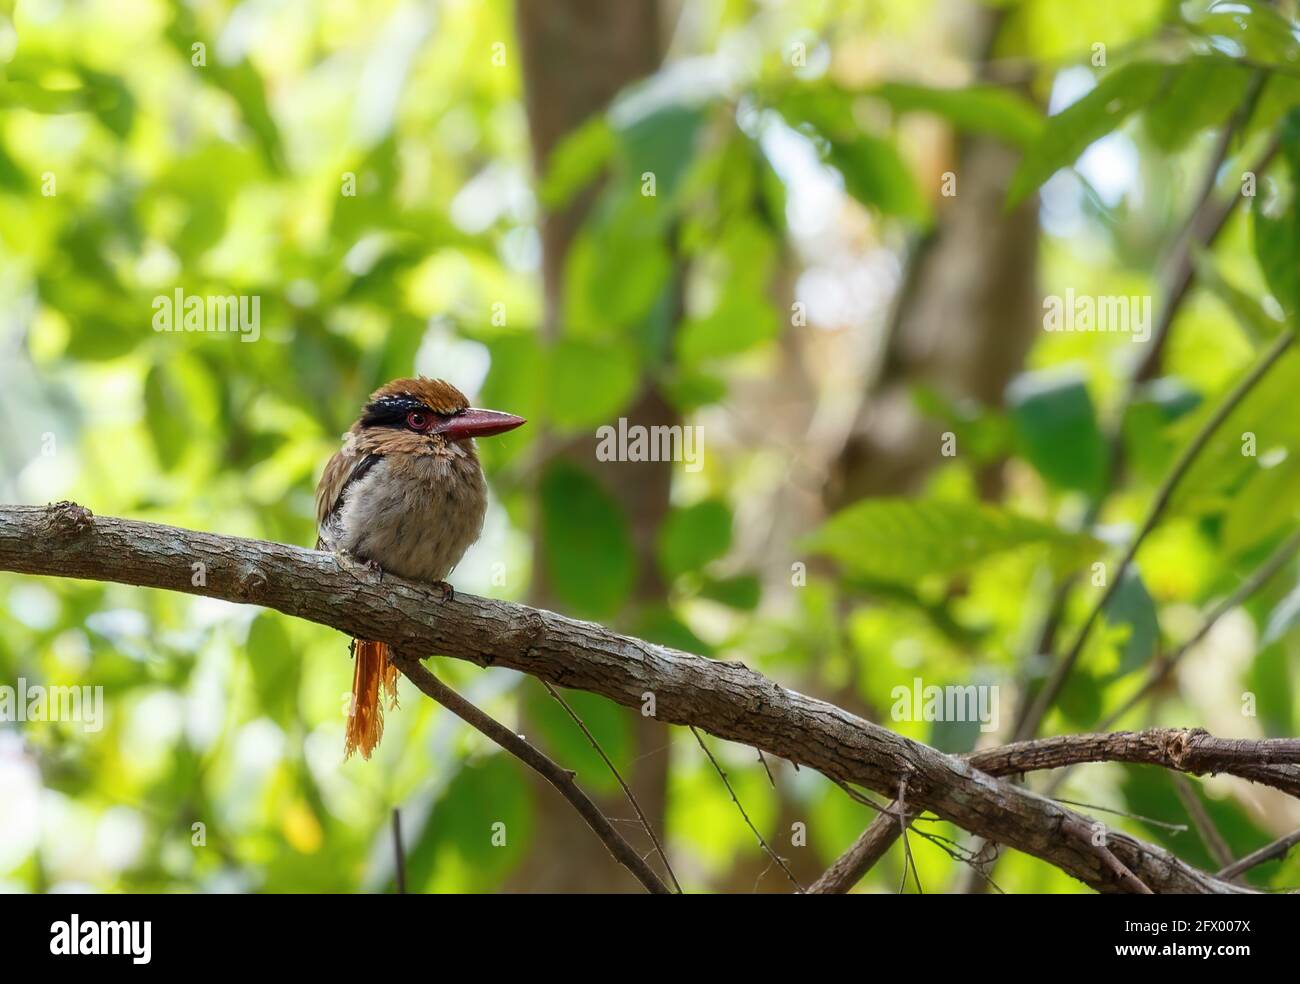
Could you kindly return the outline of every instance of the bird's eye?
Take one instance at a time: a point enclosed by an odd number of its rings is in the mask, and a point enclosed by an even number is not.
[[[419,411],[411,411],[406,418],[407,425],[411,428],[418,431],[426,429],[428,425],[429,421],[428,415]]]

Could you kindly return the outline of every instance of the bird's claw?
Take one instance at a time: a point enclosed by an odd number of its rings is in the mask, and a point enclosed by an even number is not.
[[[440,580],[432,583],[437,588],[441,594],[441,601],[446,602],[454,599],[455,595],[454,587],[445,580]]]

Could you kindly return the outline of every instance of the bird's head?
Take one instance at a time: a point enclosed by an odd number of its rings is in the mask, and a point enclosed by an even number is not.
[[[443,380],[419,377],[393,380],[372,394],[357,424],[358,429],[387,428],[431,437],[440,436],[447,441],[456,442],[503,433],[524,424],[526,419],[507,413],[469,407],[467,398],[457,388]]]

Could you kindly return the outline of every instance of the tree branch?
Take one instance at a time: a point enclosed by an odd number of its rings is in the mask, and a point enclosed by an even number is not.
[[[1217,738],[1200,729],[1154,729],[1146,731],[1062,736],[1013,743],[968,754],[965,761],[991,776],[1003,777],[1094,762],[1121,762],[1152,765],[1192,774],[1226,773],[1270,786],[1300,798],[1300,766],[1285,763],[1299,761],[1300,743],[1292,739],[1237,740]],[[847,892],[887,852],[900,834],[892,809],[875,819],[808,890],[808,894],[837,894]],[[921,811],[910,810],[909,823]]]
[[[670,890],[604,815],[597,806],[576,784],[574,773],[561,767],[538,749],[439,680],[417,660],[401,654],[395,654],[392,661],[421,691],[535,770],[556,788],[574,807],[617,860],[627,868],[651,894],[672,894]]]
[[[1158,489],[1143,522],[1075,636],[1072,644],[1054,668],[1048,680],[1037,694],[1016,731],[1016,738],[1030,738],[1035,734],[1059,695],[1082,652],[1093,627],[1120,586],[1123,576],[1149,533],[1155,528],[1179,483],[1220,425],[1284,355],[1295,340],[1295,334],[1288,330],[1278,336],[1256,363],[1225,398],[1184,449]]]
[[[1295,845],[1300,843],[1300,829],[1270,843],[1222,869],[1218,873],[1218,877],[1230,880],[1234,880],[1251,868],[1270,860],[1284,858]]]
[[[543,686],[568,714],[584,735],[618,782],[660,858],[667,874],[673,883],[676,893],[682,894],[682,888],[672,868],[665,851],[648,818],[627,782],[586,724],[573,708],[551,684],[541,680]]]
[[[1046,861],[1101,892],[1125,891],[1130,887],[1077,831],[1083,816],[1025,789],[996,780],[960,758],[944,754],[829,704],[786,689],[740,663],[715,661],[615,633],[599,625],[516,604],[461,594],[447,601],[432,587],[386,574],[382,579],[331,554],[291,546],[92,515],[72,502],[46,507],[0,506],[0,570],[119,582],[266,606],[362,638],[388,641],[399,665],[428,694],[443,699],[436,680],[415,661],[434,652],[481,666],[502,665],[562,686],[594,692],[626,706],[641,707],[645,696],[653,696],[659,721],[696,726],[720,738],[741,742],[892,797],[905,778],[910,805]],[[1245,891],[1188,865],[1161,848],[1112,831],[1106,846],[1133,877],[1156,892],[1224,893]]]

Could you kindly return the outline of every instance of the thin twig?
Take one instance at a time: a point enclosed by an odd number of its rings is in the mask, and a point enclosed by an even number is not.
[[[755,835],[762,848],[768,855],[782,870],[800,894],[804,892],[803,888],[785,863],[768,844],[751,820],[736,795],[725,773],[693,724],[690,729],[696,740],[717,772],[746,823]]]
[[[910,824],[921,821],[937,820],[941,818],[903,813],[896,811],[897,801],[886,805],[878,803],[838,778],[828,777],[852,799],[877,812],[878,816],[867,829],[868,833],[881,824],[888,826],[892,833],[895,829],[893,818],[897,817],[900,823]],[[979,874],[1000,894],[1006,894],[980,867],[974,854],[943,835],[912,828],[912,832],[940,848],[953,859],[969,866]],[[808,894],[839,894],[848,891],[861,876],[845,876],[833,866],[808,889]],[[879,851],[881,855],[893,842],[892,836]],[[847,851],[836,864],[843,864],[848,856]]]
[[[405,859],[401,832],[400,813],[399,808],[393,808],[391,816],[391,822],[395,859],[395,878],[397,894],[406,894]]]
[[[1257,71],[1252,77],[1242,102],[1230,122],[1221,132],[1209,166],[1204,173],[1194,208],[1174,244],[1174,249],[1166,268],[1168,274],[1162,294],[1163,300],[1144,357],[1130,381],[1130,392],[1126,403],[1131,402],[1134,388],[1156,375],[1175,318],[1192,286],[1196,276],[1195,255],[1198,249],[1210,246],[1217,240],[1241,197],[1236,190],[1226,199],[1216,200],[1214,193],[1222,167],[1226,163],[1231,146],[1253,115],[1267,78],[1266,72]],[[1267,168],[1280,149],[1280,133],[1275,131],[1260,157],[1253,164],[1253,173],[1260,174]]]
[[[1300,843],[1300,829],[1278,839],[1233,863],[1221,869],[1218,873],[1218,877],[1231,881],[1236,879],[1250,869],[1264,862],[1285,857],[1292,847]]]
[[[895,809],[898,815],[900,833],[903,841],[904,851],[904,868],[902,880],[900,884],[899,894],[903,893],[906,883],[907,872],[910,866],[916,885],[918,894],[924,894],[919,879],[919,873],[910,846],[907,829],[908,821],[906,814],[906,779],[899,783],[899,792],[895,804]]]
[[[294,546],[93,514],[73,502],[40,506],[0,506],[0,571],[118,583],[256,605],[337,629],[348,637],[384,640],[407,657],[432,653],[482,666],[493,665],[601,695],[621,705],[638,707],[641,693],[656,692],[661,721],[705,728],[721,740],[738,742],[826,774],[846,777],[874,791],[892,796],[900,778],[924,773],[926,782],[908,781],[911,803],[971,833],[990,838],[1045,861],[1099,890],[1113,889],[1115,880],[1058,838],[1061,807],[1008,783],[990,783],[970,764],[820,700],[783,687],[750,668],[671,649],[539,609],[460,593],[453,600],[429,585],[391,575],[379,589],[370,576],[338,557]],[[1183,862],[1158,846],[1121,834],[1111,847],[1148,885],[1163,892],[1235,894],[1252,890],[1224,882]],[[1236,759],[1238,774],[1275,784],[1300,783],[1300,770],[1261,756],[1253,766]],[[208,579],[196,585],[191,570],[196,561],[207,565]]]
[[[394,652],[391,660],[421,691],[532,768],[553,785],[575,808],[616,859],[625,866],[651,894],[672,894],[670,889],[638,854],[586,794],[576,785],[574,773],[561,767],[534,746],[444,684],[417,660]]]
[[[1221,133],[1202,178],[1194,204],[1176,238],[1169,259],[1165,264],[1161,307],[1145,355],[1129,377],[1114,423],[1107,434],[1109,466],[1107,472],[1111,482],[1116,481],[1124,466],[1125,452],[1123,422],[1143,383],[1154,375],[1175,318],[1189,294],[1196,275],[1195,255],[1215,243],[1240,199],[1236,194],[1220,202],[1213,197],[1219,174],[1226,161],[1232,144],[1252,116],[1262,89],[1263,79],[1258,73],[1248,86],[1247,97]],[[1053,651],[1056,634],[1076,577],[1069,577],[1057,585],[1037,637],[1037,645],[1032,656]],[[1020,739],[1033,737],[1041,723],[1041,719],[1031,728],[1026,727],[1031,702],[1025,697],[1017,710],[1014,737]],[[1262,174],[1277,153],[1280,145],[1276,135],[1252,168]],[[1086,527],[1097,519],[1108,493],[1102,493],[1091,501],[1082,525]]]
[[[1093,827],[1076,815],[1071,814],[1063,818],[1061,826],[1062,832],[1069,832],[1080,846],[1090,850],[1102,864],[1127,891],[1133,894],[1154,894],[1150,888],[1139,878],[1133,872],[1110,848],[1104,833],[1099,842],[1095,837]]]
[[[572,707],[548,681],[540,681],[549,693],[564,709],[581,730],[615,777],[632,806],[661,860],[665,869],[677,892],[682,894],[682,888],[676,877],[666,854],[647,817],[630,787],[590,730]]]
[[[1177,794],[1188,814],[1202,842],[1215,862],[1222,867],[1232,863],[1233,856],[1226,842],[1223,838],[1189,780],[1183,774],[1175,773],[1171,776]]]
[[[1054,801],[1062,804],[1125,817],[1139,821],[1146,824],[1159,827],[1174,833],[1182,833],[1188,830],[1187,825],[1168,822],[1131,812],[1090,803],[1062,798],[1053,797]]]
[[[1125,732],[1064,736],[1034,740],[974,751],[962,757],[971,765],[990,776],[1005,777],[1055,768],[1061,776],[1077,764],[1092,762],[1126,762],[1186,770],[1193,773],[1218,772],[1235,775],[1300,797],[1300,769],[1286,761],[1297,753],[1288,739],[1263,739],[1255,743],[1213,738],[1203,731],[1182,729],[1153,729],[1143,732]],[[808,890],[814,894],[835,894],[847,892],[884,856],[898,837],[894,806],[877,804],[837,779],[831,778],[849,795],[880,813]],[[1053,796],[1054,784],[1044,795]],[[1252,762],[1242,761],[1252,755]]]
[[[1025,719],[1017,731],[1017,738],[1024,739],[1033,735],[1062,690],[1086,643],[1092,628],[1117,590],[1143,542],[1156,525],[1172,497],[1174,490],[1220,425],[1283,356],[1294,341],[1294,332],[1286,331],[1277,338],[1247,375],[1237,384],[1184,449],[1157,491],[1146,517],[1109,580],[1106,587],[1091,609],[1069,648],[1057,665],[1051,677],[1036,696]]]
[[[1169,655],[1154,666],[1142,687],[1106,718],[1098,728],[1102,731],[1109,730],[1133,708],[1166,680],[1187,652],[1202,640],[1223,616],[1240,605],[1271,580],[1274,575],[1300,551],[1300,530],[1275,549],[1273,553],[1233,591],[1207,613],[1195,632]]]

